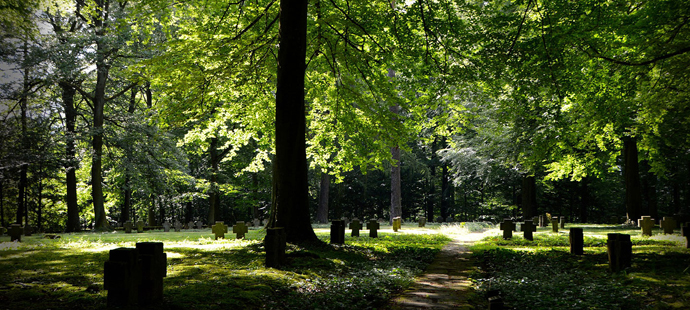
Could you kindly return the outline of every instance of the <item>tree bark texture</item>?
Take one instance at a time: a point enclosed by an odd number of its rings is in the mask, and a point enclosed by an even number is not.
[[[208,224],[211,225],[215,223],[215,221],[220,220],[219,195],[218,191],[217,178],[219,171],[219,156],[217,148],[218,146],[218,138],[212,138],[209,148],[209,153],[211,165],[211,169],[209,178],[210,184],[209,197],[208,195],[209,205]]]
[[[319,196],[319,200],[318,204],[316,217],[318,223],[324,224],[328,223],[329,201],[330,178],[330,174],[322,172],[321,175]]]
[[[390,217],[390,221],[392,224],[393,218],[402,216],[401,195],[401,175],[400,148],[397,146],[391,148],[391,153],[393,162],[391,168],[391,196]]]
[[[280,7],[280,20],[276,99],[275,137],[276,153],[274,160],[273,190],[274,204],[272,217],[274,221],[272,227],[284,227],[286,235],[286,241],[291,243],[314,242],[319,241],[311,226],[309,210],[306,150],[306,124],[304,94],[305,62],[306,54],[307,12],[308,0],[281,0]]]
[[[66,157],[64,166],[66,175],[66,195],[67,215],[66,232],[77,232],[81,230],[79,214],[77,191],[77,182],[76,173],[78,162],[76,159],[75,143],[76,137],[76,126],[75,128],[77,114],[74,103],[74,97],[76,93],[76,89],[71,84],[66,81],[61,81],[59,84],[61,88],[61,95],[64,107],[66,131],[65,133],[66,137],[65,145]]]
[[[635,224],[641,216],[641,187],[639,171],[638,152],[636,140],[633,138],[624,138],[624,145],[623,149],[624,165],[625,193],[626,197],[625,201],[626,205],[627,218]]]
[[[534,176],[524,176],[522,179],[521,193],[521,197],[523,213],[523,219],[531,219],[535,215],[536,199],[536,181]]]

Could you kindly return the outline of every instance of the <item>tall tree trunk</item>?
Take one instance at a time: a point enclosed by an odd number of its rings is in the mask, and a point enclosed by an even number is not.
[[[521,197],[523,213],[523,219],[530,219],[536,214],[535,210],[536,194],[536,180],[534,176],[524,176],[522,179],[521,193]]]
[[[431,152],[430,168],[429,187],[429,191],[427,196],[426,207],[427,222],[434,222],[434,207],[436,192],[435,194],[436,174],[436,169],[437,157],[436,153],[437,149],[437,143],[435,139],[432,143]]]
[[[624,145],[623,149],[624,165],[624,173],[626,198],[625,200],[628,220],[636,224],[641,215],[641,187],[639,171],[638,153],[636,140],[633,138],[623,138]]]
[[[330,177],[328,173],[322,171],[320,182],[319,201],[317,209],[317,215],[316,213],[317,222],[324,224],[328,223],[329,201]]]
[[[107,220],[104,203],[102,167],[103,143],[103,128],[106,85],[109,73],[109,66],[106,61],[107,45],[105,36],[105,32],[109,2],[108,0],[97,0],[95,10],[97,16],[93,19],[96,32],[96,69],[97,73],[93,102],[93,106],[94,110],[92,147],[93,147],[91,176],[92,178],[92,197],[95,217],[94,230],[98,231],[105,230],[110,230],[110,226]]]
[[[124,223],[130,220],[131,207],[132,201],[131,203],[132,191],[130,188],[130,177],[127,173],[125,176],[123,187],[124,195],[123,203],[120,216],[120,223]]]
[[[147,216],[147,221],[149,226],[157,226],[157,221],[155,215],[155,211],[157,199],[156,195],[154,193],[151,198],[151,202],[148,209]]]
[[[218,139],[214,137],[211,140],[209,148],[209,154],[211,166],[210,177],[209,175],[210,186],[209,195],[208,197],[209,205],[208,224],[211,225],[216,221],[220,219],[219,197],[217,181],[217,177],[219,172],[219,157],[217,148],[218,146]]]
[[[252,219],[259,219],[260,217],[259,202],[259,191],[258,172],[256,172],[252,174],[252,191],[253,197],[255,201],[252,208]]]
[[[449,194],[450,190],[448,165],[444,164],[442,165],[441,186],[441,214],[444,219],[449,216],[452,216],[450,209],[450,203]]]
[[[392,223],[393,218],[402,216],[401,195],[401,175],[400,148],[397,146],[391,148],[392,159],[393,161],[391,168],[391,194],[390,217],[390,222]]]
[[[37,199],[36,218],[36,225],[39,232],[43,231],[43,227],[42,206],[42,202],[43,180],[42,176],[39,176],[38,183],[38,195]],[[39,171],[39,175],[40,175],[44,172],[40,171]]]
[[[75,145],[76,135],[76,129],[75,127],[77,114],[74,103],[74,97],[76,93],[76,89],[71,84],[66,81],[61,81],[59,84],[61,88],[62,94],[61,94],[64,107],[66,131],[65,135],[66,137],[65,147],[66,155],[65,165],[66,181],[66,195],[67,215],[66,232],[77,232],[81,230],[78,204],[76,171],[78,168],[78,162],[76,159],[76,149]]]
[[[588,219],[588,209],[590,204],[589,183],[589,179],[585,176],[580,183],[580,219],[582,223],[587,223]]]
[[[280,20],[276,99],[275,137],[276,153],[274,160],[273,191],[273,204],[270,227],[284,227],[287,241],[294,243],[318,241],[310,222],[308,194],[307,164],[306,157],[306,111],[304,99],[304,88],[306,49],[307,17],[307,8],[308,0],[280,0]]]
[[[23,155],[22,162],[20,165],[20,180],[18,188],[18,200],[16,218],[16,223],[21,225],[25,215],[26,217],[26,223],[28,226],[28,216],[26,194],[28,183],[27,177],[28,169],[27,154],[29,147],[27,121],[28,98],[29,88],[30,69],[28,67],[24,70],[22,94],[20,96],[19,103],[21,115],[21,125],[22,143],[21,154]],[[24,45],[24,59],[28,58],[28,44],[25,40]]]

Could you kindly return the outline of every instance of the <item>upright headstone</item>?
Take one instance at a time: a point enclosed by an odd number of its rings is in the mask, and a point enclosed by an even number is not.
[[[560,223],[560,228],[565,229],[565,220],[566,222],[565,216],[561,216],[559,217]]]
[[[349,229],[351,229],[351,236],[354,237],[358,237],[360,236],[359,232],[362,228],[362,223],[361,225],[360,221],[356,218],[352,220],[352,221],[349,225]]]
[[[377,231],[380,227],[380,224],[375,220],[370,220],[368,224],[367,225],[367,229],[369,229],[369,236],[372,238],[377,238],[378,236]]]
[[[165,232],[169,232],[171,227],[172,227],[172,224],[170,222],[166,221],[162,224],[164,231]]]
[[[254,227],[258,227],[262,225],[261,224],[260,220],[255,218],[252,222],[252,223]]]
[[[445,220],[447,223],[451,223],[453,222],[453,218],[452,216],[448,216]]]
[[[552,228],[552,232],[557,233],[559,229],[559,225],[558,218],[556,217],[552,217],[551,222]]]
[[[503,232],[503,239],[507,240],[512,238],[512,233],[515,229],[515,225],[512,221],[511,219],[506,219],[501,223],[500,224],[500,228]]]
[[[284,265],[286,261],[285,253],[286,245],[286,236],[283,227],[275,227],[271,228],[266,228],[266,236],[264,242],[266,253],[266,258],[265,263],[266,267],[273,268],[278,268]]]
[[[123,226],[124,226],[125,232],[126,233],[131,233],[132,231],[133,225],[131,221],[126,221]]]
[[[194,229],[194,223],[195,222],[191,221],[187,223],[187,229]]]
[[[576,255],[583,255],[584,238],[583,237],[583,229],[581,228],[570,228],[569,238],[570,246],[570,253]]]
[[[418,219],[418,227],[425,227],[426,221],[426,217],[422,216],[421,215]]]
[[[212,232],[215,236],[215,240],[221,238],[225,239],[224,236],[228,231],[227,227],[228,226],[224,225],[223,221],[216,221],[215,225],[212,226]]]
[[[135,245],[139,255],[141,266],[141,282],[139,286],[139,304],[144,306],[156,304],[162,301],[163,293],[163,277],[166,277],[167,263],[167,256],[163,250],[164,244],[161,242],[140,242]]]
[[[521,227],[523,232],[524,232],[524,238],[527,240],[533,241],[533,232],[536,232],[537,228],[533,223],[533,222],[529,220],[525,220]]]
[[[183,225],[182,224],[179,220],[176,220],[174,223],[174,228],[175,232],[180,232],[182,228]]]
[[[393,218],[393,227],[392,227],[395,233],[396,232],[400,229],[401,229],[401,219],[400,217],[397,217]]]
[[[544,215],[540,215],[539,218],[539,227],[546,227],[545,217]]]
[[[686,223],[681,226],[681,236],[685,238],[685,246],[686,248],[690,248],[690,223]]]
[[[343,244],[344,242],[344,238],[345,224],[344,220],[332,220],[331,226],[330,229],[330,243],[333,244]]]
[[[24,236],[32,236],[33,230],[31,226],[27,225],[25,225],[24,230]]]
[[[645,236],[651,236],[652,234],[652,230],[655,225],[654,223],[654,219],[649,216],[642,216],[641,219],[638,219],[638,226],[641,227],[642,235]]]
[[[611,271],[616,272],[622,270],[627,267],[631,267],[632,251],[632,243],[630,240],[630,235],[624,234],[612,233],[608,233],[607,247],[609,262],[609,264]]]
[[[443,217],[440,216],[436,218],[436,222],[441,223],[443,222]]]
[[[676,222],[673,217],[663,217],[663,218],[660,222],[660,226],[663,230],[664,235],[665,234],[673,234],[676,226]]]
[[[203,222],[201,221],[197,221],[195,224],[197,229],[201,230],[202,228],[203,230]]]
[[[8,233],[10,236],[10,241],[14,241],[21,242],[21,238],[23,231],[22,226],[19,224],[11,224]]]
[[[109,251],[109,260],[104,263],[104,289],[108,291],[107,296],[107,305],[111,307],[118,307],[132,305],[136,304],[139,299],[139,288],[142,276],[138,249],[133,248],[117,248]]]
[[[136,222],[137,232],[138,233],[143,233],[144,231],[144,222],[140,220]]]
[[[235,225],[233,225],[233,233],[237,234],[236,235],[236,239],[241,239],[245,238],[245,234],[248,233],[248,228],[245,223],[244,221],[237,221]]]

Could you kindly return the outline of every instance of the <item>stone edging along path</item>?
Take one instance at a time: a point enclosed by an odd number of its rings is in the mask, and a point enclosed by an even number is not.
[[[396,310],[401,309],[474,309],[478,307],[478,302],[481,302],[471,286],[469,275],[475,267],[470,260],[471,252],[468,247],[476,241],[484,237],[484,233],[469,233],[469,234],[453,236],[453,241],[449,242],[437,255],[434,260],[426,269],[423,274],[419,275],[412,287],[393,299],[388,305],[388,309]]]

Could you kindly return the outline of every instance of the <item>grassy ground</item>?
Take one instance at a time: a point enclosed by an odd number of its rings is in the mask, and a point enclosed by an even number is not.
[[[0,309],[105,309],[107,292],[103,290],[103,267],[111,249],[119,247],[134,247],[136,242],[149,241],[162,241],[168,258],[167,276],[164,280],[164,304],[156,308],[169,309],[207,309],[230,308],[257,309],[364,309],[378,307],[385,304],[392,294],[408,286],[425,266],[432,261],[435,255],[450,239],[438,233],[438,227],[420,229],[404,226],[401,234],[392,232],[389,226],[383,226],[378,238],[366,238],[368,231],[363,231],[363,237],[346,237],[346,244],[341,246],[324,245],[308,247],[288,246],[288,266],[280,270],[263,267],[265,254],[261,241],[265,235],[264,230],[250,230],[244,240],[214,240],[210,230],[202,231],[165,232],[158,231],[128,234],[122,232],[63,234],[59,240],[43,239],[41,235],[22,237],[22,243],[10,243],[8,235],[0,238]],[[321,241],[329,242],[329,233],[326,227],[316,226],[315,230]]]
[[[680,235],[662,235],[656,229],[651,237],[641,237],[639,229],[605,225],[572,225],[557,233],[552,233],[550,228],[542,228],[534,235],[534,241],[524,240],[520,232],[515,233],[512,240],[502,240],[498,231],[473,247],[474,257],[482,269],[473,278],[481,292],[496,289],[500,291],[508,305],[517,309],[690,309],[690,250],[685,249]],[[632,267],[614,274],[609,271],[606,245],[606,233],[630,233],[633,246]],[[584,227],[585,245],[583,256],[570,255],[567,229],[571,227]]]

